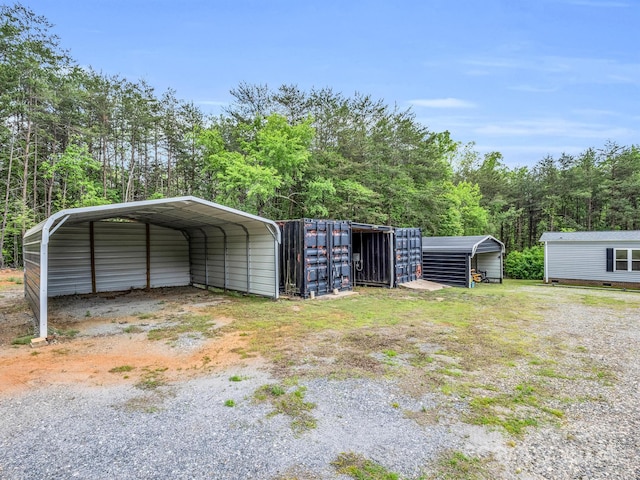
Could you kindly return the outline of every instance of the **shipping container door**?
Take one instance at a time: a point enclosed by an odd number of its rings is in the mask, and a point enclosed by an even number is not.
[[[422,278],[422,236],[420,228],[397,228],[395,231],[395,268],[396,286],[400,284],[420,279]]]

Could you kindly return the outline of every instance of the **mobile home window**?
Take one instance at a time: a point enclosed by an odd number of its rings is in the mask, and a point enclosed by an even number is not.
[[[640,249],[615,249],[615,271],[640,271]]]

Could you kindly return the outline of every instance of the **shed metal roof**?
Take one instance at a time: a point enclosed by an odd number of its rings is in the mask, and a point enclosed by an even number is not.
[[[280,242],[280,230],[273,221],[238,210],[191,196],[151,200],[77,208],[59,211],[26,232],[25,239],[47,227],[54,231],[57,226],[63,223],[72,224],[116,218],[126,219],[181,230],[195,229],[214,225],[258,226],[267,228],[278,242]]]
[[[481,235],[479,236],[456,236],[424,237],[422,239],[423,251],[431,251],[454,252],[468,253],[474,255],[482,244],[482,251],[497,251],[504,252],[504,244],[490,235]]]
[[[540,239],[540,242],[572,241],[583,242],[606,241],[640,241],[640,231],[636,230],[634,231],[597,231],[575,232],[544,232]]]

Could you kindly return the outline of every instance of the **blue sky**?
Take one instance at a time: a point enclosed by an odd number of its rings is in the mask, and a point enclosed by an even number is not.
[[[241,82],[270,85],[295,84],[305,91],[313,87],[329,87],[348,96],[358,91],[402,108],[412,108],[418,119],[433,132],[448,130],[455,141],[474,142],[477,152],[500,151],[508,167],[530,166],[547,155],[576,154],[590,147],[602,148],[609,140],[625,146],[640,144],[640,0],[397,0],[391,1],[305,0],[23,0],[23,4],[54,23],[54,31],[77,62],[108,74],[146,80],[160,94],[169,87],[175,89],[179,98],[197,103],[205,111],[219,114],[221,106],[233,100],[228,92]]]

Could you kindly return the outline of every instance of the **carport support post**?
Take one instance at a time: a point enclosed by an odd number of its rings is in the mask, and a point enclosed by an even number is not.
[[[40,254],[40,293],[39,304],[40,308],[39,315],[39,338],[46,338],[48,334],[48,327],[47,323],[48,311],[48,256],[49,230],[49,226],[48,224],[43,227],[41,239]]]
[[[151,287],[151,271],[150,273],[151,265],[151,256],[150,233],[150,225],[145,223],[146,229],[146,288],[148,291]]]
[[[92,220],[89,224],[90,230],[90,253],[91,273],[91,277],[92,293],[96,293],[97,288],[96,283],[95,245],[94,228],[94,223]]]

